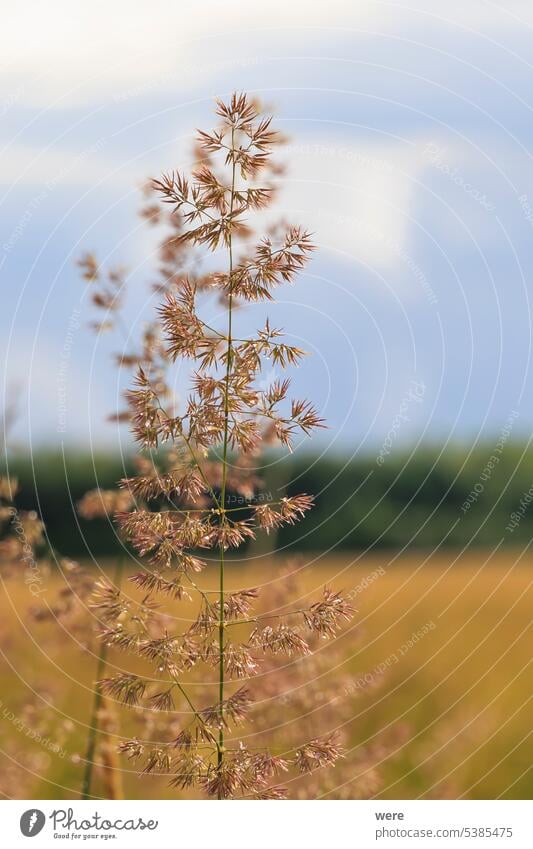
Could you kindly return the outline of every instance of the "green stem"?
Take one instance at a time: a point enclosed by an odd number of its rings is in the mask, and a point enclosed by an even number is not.
[[[222,466],[222,480],[220,502],[223,525],[227,521],[225,512],[229,424],[229,385],[232,362],[232,304],[233,298],[231,290],[233,263],[231,221],[233,210],[235,186],[235,161],[233,157],[229,218],[230,226],[228,239],[229,259],[229,283],[230,289],[228,301],[227,363],[226,361],[226,369],[224,403],[224,432]],[[224,746],[223,705],[224,697],[224,634],[225,628],[224,605],[224,547],[221,543],[220,549],[219,584],[219,684],[220,722],[217,756],[217,763],[219,770],[223,764]],[[233,150],[235,142],[235,132],[232,127],[231,144]],[[218,798],[222,796],[219,791]]]
[[[85,760],[85,768],[82,786],[81,799],[86,800],[90,798],[91,792],[91,786],[98,729],[98,714],[100,710],[102,701],[102,693],[98,683],[96,683],[90,721]],[[96,676],[98,682],[103,676],[107,659],[107,645],[103,643],[99,653]]]
[[[102,693],[98,683],[102,678],[105,671],[107,660],[107,645],[104,640],[101,644],[97,662],[96,679],[92,709],[90,718],[86,752],[85,759],[85,768],[82,785],[81,794],[81,799],[86,800],[90,798],[96,745],[99,728],[99,721],[98,716],[102,702]],[[113,579],[116,586],[120,587],[121,574],[124,561],[124,555],[122,555],[117,562]]]

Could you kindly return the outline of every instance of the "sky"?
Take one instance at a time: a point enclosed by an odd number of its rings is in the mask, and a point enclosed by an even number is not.
[[[391,450],[425,441],[474,443],[479,439],[497,440],[511,419],[514,433],[529,436],[533,424],[530,303],[533,254],[532,64],[533,7],[529,0],[392,2],[333,0],[326,3],[156,2],[75,4],[53,0],[14,7],[3,26],[0,66],[0,250],[2,389],[4,398],[17,396],[19,409],[13,441],[23,447],[71,445],[127,447],[128,433],[107,422],[123,387],[110,363],[117,341],[93,335],[88,326],[94,316],[75,262],[83,251],[94,250],[103,262],[128,267],[126,320],[133,334],[155,306],[149,290],[156,266],[154,237],[138,221],[139,189],[146,178],[189,164],[190,140],[196,127],[211,128],[213,98],[244,90],[260,97],[275,113],[277,126],[291,138],[283,156],[288,168],[279,200],[279,214],[312,230],[318,250],[306,272],[269,309],[272,319],[312,354],[293,377],[294,394],[310,396],[329,423],[318,444],[352,453]],[[259,326],[253,309],[240,316],[244,326]]]

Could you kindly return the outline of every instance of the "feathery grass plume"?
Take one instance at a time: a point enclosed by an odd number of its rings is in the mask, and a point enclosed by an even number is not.
[[[228,103],[216,102],[217,128],[197,133],[197,161],[190,177],[173,171],[152,182],[152,187],[176,220],[167,258],[170,266],[181,261],[181,250],[195,251],[199,247],[223,259],[222,269],[197,275],[176,269],[158,289],[163,296],[152,335],[162,369],[155,368],[150,355],[138,360],[134,385],[127,397],[133,433],[142,453],[141,473],[120,482],[134,506],[115,515],[122,536],[142,560],[142,568],[131,580],[144,592],[140,601],[104,585],[93,604],[105,622],[103,641],[150,663],[145,674],[126,670],[98,682],[102,693],[131,707],[159,713],[172,736],[152,746],[136,738],[124,740],[120,749],[146,773],[168,774],[172,785],[220,799],[240,797],[283,798],[287,791],[279,784],[284,775],[311,773],[334,764],[343,753],[333,733],[302,741],[283,757],[270,752],[267,745],[251,749],[238,731],[252,708],[252,688],[247,684],[273,656],[306,658],[311,652],[311,636],[331,638],[354,611],[340,593],[325,589],[323,598],[283,619],[254,613],[255,588],[229,593],[225,586],[226,555],[262,531],[268,532],[301,519],[312,506],[312,497],[306,494],[262,504],[257,497],[261,483],[256,469],[262,447],[277,442],[289,448],[295,437],[323,426],[323,421],[308,400],[289,400],[289,379],[264,387],[260,373],[269,362],[283,369],[298,364],[305,352],[283,340],[283,332],[266,321],[254,335],[243,339],[236,327],[236,306],[252,302],[271,302],[279,285],[292,282],[306,264],[313,249],[310,235],[299,226],[274,225],[262,239],[253,234],[253,214],[269,206],[275,197],[273,151],[281,139],[257,103],[243,94],[234,94]],[[191,392],[183,404],[177,406],[168,390],[168,366],[178,359],[191,364]],[[207,565],[202,551],[218,551],[218,591],[202,590],[196,575]],[[211,327],[202,316],[202,296],[216,293],[226,309],[223,327]],[[212,679],[210,701],[192,696],[191,678],[195,674]],[[173,602],[188,603],[195,601],[186,627],[176,630]],[[249,498],[246,511],[231,506],[233,493]],[[158,222],[160,211],[154,203],[146,217]],[[87,276],[94,281],[97,270],[88,265]],[[112,303],[104,297],[101,304],[109,310]]]
[[[22,571],[31,594],[38,598],[40,594],[40,585],[49,574],[53,565],[59,567],[65,581],[52,603],[36,604],[30,608],[29,615],[36,621],[54,619],[81,638],[82,644],[88,645],[90,641],[87,633],[86,602],[92,591],[93,581],[89,573],[76,562],[60,556],[52,547],[46,533],[45,526],[35,510],[19,510],[15,504],[19,483],[13,478],[0,475],[0,566],[3,577],[20,576]]]

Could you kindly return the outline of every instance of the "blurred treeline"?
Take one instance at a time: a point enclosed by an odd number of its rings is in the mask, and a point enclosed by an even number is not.
[[[336,455],[297,455],[283,459],[272,457],[265,467],[264,482],[259,499],[278,500],[283,494],[310,493],[316,497],[316,506],[304,521],[295,526],[282,529],[274,543],[277,549],[322,552],[345,550],[492,546],[503,540],[504,544],[519,544],[533,537],[533,449],[522,443],[509,441],[500,453],[495,453],[493,445],[481,445],[472,450],[457,446],[449,448],[426,447],[413,452],[390,454],[380,466],[375,456],[349,458]],[[104,454],[90,456],[72,452],[65,455],[42,451],[30,457],[15,455],[9,458],[9,473],[18,478],[20,489],[15,504],[22,509],[35,509],[45,522],[50,541],[64,556],[79,557],[112,555],[117,549],[117,540],[111,523],[103,520],[83,521],[76,515],[75,504],[85,492],[96,487],[114,488],[119,479],[134,472],[131,458],[118,459]]]

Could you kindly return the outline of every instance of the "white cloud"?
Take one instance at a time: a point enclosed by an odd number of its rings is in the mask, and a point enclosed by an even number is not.
[[[267,4],[248,4],[245,8],[240,1],[207,0],[200,5],[189,1],[161,0],[157,3],[95,0],[89,4],[74,4],[68,0],[57,0],[44,4],[36,0],[31,1],[13,8],[3,21],[2,68],[1,78],[6,96],[17,87],[21,100],[47,108],[77,105],[144,86],[159,89],[188,90],[202,81],[219,76],[222,65],[255,55],[257,44],[277,46],[285,31],[291,27],[290,44],[311,44],[321,37],[321,26],[350,26],[377,23],[386,11],[369,0],[331,0],[327,5],[288,3],[283,0],[272,0]],[[242,51],[228,49],[227,39],[241,32]]]
[[[368,144],[344,141],[330,137],[325,140],[299,139],[299,143],[289,148],[288,188],[284,191],[282,200],[288,211],[293,208],[318,238],[322,247],[367,265],[381,272],[399,266],[401,254],[407,250],[411,225],[409,219],[416,190],[415,179],[421,169],[419,152],[410,144],[394,140]]]
[[[458,26],[485,33],[497,41],[511,31],[519,33],[533,24],[533,7],[522,0],[509,0],[502,6],[483,0],[450,0],[444,8],[437,0],[415,0],[407,6],[370,0],[330,0],[326,4],[317,0],[271,0],[267,3],[242,4],[242,0],[206,0],[199,5],[195,0],[161,0],[157,3],[95,0],[85,4],[62,0],[31,0],[13,7],[2,21],[2,66],[0,77],[4,100],[11,95],[28,104],[50,108],[83,105],[140,88],[191,92],[199,84],[219,78],[228,64],[253,61],[264,48],[273,56],[285,47],[312,49],[326,38],[349,36],[353,43],[366,32],[392,32],[409,37],[422,28],[427,35]]]

